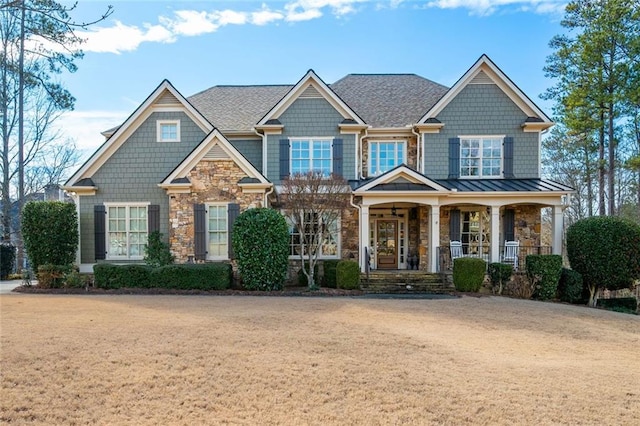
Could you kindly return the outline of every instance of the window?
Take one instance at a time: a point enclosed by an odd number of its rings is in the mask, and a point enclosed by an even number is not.
[[[369,142],[369,175],[372,176],[378,175],[386,172],[401,164],[406,162],[405,158],[406,152],[405,145],[405,141],[383,141],[378,142]]]
[[[500,137],[469,137],[465,138],[460,138],[460,177],[501,177],[501,172],[502,144],[504,138]]]
[[[144,248],[147,242],[148,230],[148,210],[147,205],[107,205],[107,253],[109,259],[142,259],[144,255]]]
[[[158,120],[157,123],[157,142],[180,142],[180,120]]]
[[[304,174],[310,171],[321,172],[328,177],[332,172],[332,139],[309,139],[291,139],[290,143],[291,149],[291,153],[290,157],[291,161],[290,168],[291,174]]]
[[[208,257],[211,259],[228,259],[228,219],[227,205],[208,205]]]
[[[465,211],[461,212],[461,240],[463,245],[463,249],[466,255],[471,256],[483,257],[484,258],[488,256],[490,251],[490,242],[491,218],[485,209],[478,211]]]
[[[323,220],[312,220],[317,217],[317,213],[315,216],[310,213],[306,213],[304,221],[304,233],[294,224],[290,217],[286,217],[289,226],[290,242],[290,256],[299,257],[301,248],[301,238],[303,241],[311,241],[317,231],[318,227],[322,228],[321,242],[318,257],[321,258],[335,258],[339,257],[339,231],[338,220],[331,220],[328,226],[323,225]],[[301,250],[307,250],[303,246]]]

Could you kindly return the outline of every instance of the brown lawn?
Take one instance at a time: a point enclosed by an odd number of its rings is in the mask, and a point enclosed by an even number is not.
[[[91,295],[93,296],[8,294],[0,296],[1,322],[1,373],[0,424],[190,424],[594,424],[640,425],[640,317],[565,305],[490,297],[447,300],[373,300],[338,298]]]

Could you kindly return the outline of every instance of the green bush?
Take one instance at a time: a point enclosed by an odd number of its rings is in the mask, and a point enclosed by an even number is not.
[[[0,246],[0,280],[5,280],[13,271],[15,264],[15,254],[16,256],[15,248],[13,245],[6,243],[2,243]]]
[[[504,288],[511,277],[513,273],[513,267],[511,264],[495,263],[490,263],[488,266],[488,272],[492,285],[493,292],[501,295]]]
[[[560,280],[558,286],[558,296],[561,301],[574,304],[579,304],[584,303],[584,299],[583,295],[584,289],[582,276],[576,271],[566,268],[562,268]]]
[[[70,288],[80,288],[86,285],[85,277],[82,276],[78,271],[74,269],[66,274],[65,273],[64,280],[64,286]]]
[[[155,268],[145,265],[138,264],[118,265],[103,263],[94,266],[95,287],[108,289],[129,288],[156,288],[190,290],[218,290],[230,288],[232,279],[232,269],[230,263],[180,264],[167,265]]]
[[[483,283],[486,269],[486,263],[484,260],[477,258],[463,257],[454,259],[453,272],[453,279],[456,290],[466,292],[478,292]]]
[[[617,217],[600,216],[579,220],[568,228],[566,236],[568,257],[572,269],[580,273],[590,293],[589,305],[593,306],[597,291],[603,287],[612,290],[630,287],[634,280],[640,278],[640,225]]]
[[[289,233],[285,218],[275,210],[267,208],[254,208],[242,212],[234,222],[232,238],[233,248],[244,287],[251,290],[282,290],[285,281],[288,267],[289,245]]]
[[[527,276],[531,283],[534,290],[534,298],[541,300],[547,300],[555,298],[557,293],[558,285],[562,271],[562,257],[559,255],[528,255],[526,258],[526,266]]]
[[[336,270],[339,260],[323,260],[323,271],[322,286],[329,288],[337,288],[337,279]]]
[[[63,265],[43,264],[38,267],[37,276],[39,288],[60,288],[64,286],[66,281],[65,279],[66,275],[72,271],[72,267],[69,265]]]
[[[298,280],[297,279],[299,287],[300,286],[308,286],[308,279],[306,275],[305,276],[304,271],[302,268],[298,270],[297,276]],[[314,264],[314,276],[317,280],[318,274],[318,265],[317,262],[315,266]]]
[[[154,269],[151,274],[151,287],[158,288],[193,290],[222,290],[230,288],[232,280],[232,269],[230,263],[207,263],[203,264],[181,264],[167,265],[160,267]]]
[[[351,290],[360,288],[360,268],[357,262],[349,260],[342,260],[337,263],[336,268],[336,280],[337,288]]]
[[[94,265],[94,277],[96,287],[105,289],[134,288],[145,288],[152,287],[150,278],[153,268],[147,265],[136,264],[118,265],[103,263]]]
[[[22,230],[25,249],[34,271],[37,271],[39,266],[44,264],[63,265],[71,265],[75,259],[78,242],[78,221],[75,204],[53,201],[44,201],[42,202],[30,202],[25,205],[22,217]]]
[[[155,267],[163,266],[172,264],[175,258],[171,253],[169,245],[162,240],[162,235],[158,230],[153,232],[148,235],[148,242],[145,246],[145,252],[144,261],[149,265]]]
[[[599,299],[598,300],[596,305],[605,309],[619,312],[628,313],[637,313],[638,307],[638,300],[634,297],[623,297],[625,298]]]

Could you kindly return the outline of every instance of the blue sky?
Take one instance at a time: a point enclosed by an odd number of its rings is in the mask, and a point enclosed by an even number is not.
[[[317,0],[280,1],[117,1],[106,2],[81,0],[72,16],[79,20],[96,19],[109,3],[116,9],[111,16],[81,35],[88,40],[83,46],[85,58],[77,62],[79,69],[75,74],[62,75],[61,79],[77,100],[75,111],[65,114],[61,122],[65,135],[76,140],[78,147],[88,154],[104,141],[99,132],[122,122],[154,89],[164,78],[169,79],[183,95],[188,96],[215,85],[234,84],[294,84],[311,68],[328,84],[349,73],[415,73],[449,87],[485,52],[514,82],[550,115],[552,105],[538,98],[553,83],[544,77],[543,66],[550,51],[548,44],[551,37],[562,32],[560,24],[564,2],[553,0],[439,0],[413,1]]]

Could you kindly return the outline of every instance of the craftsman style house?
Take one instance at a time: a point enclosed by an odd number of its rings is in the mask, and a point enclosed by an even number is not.
[[[351,184],[353,206],[343,212],[340,223],[327,233],[321,258],[358,258],[362,269],[418,269],[434,272],[442,269],[450,259],[450,241],[461,245],[460,255],[481,257],[489,261],[502,261],[505,240],[517,242],[522,254],[531,249],[541,253],[541,208],[550,207],[552,212],[552,245],[547,252],[560,253],[562,244],[562,214],[572,188],[540,177],[541,134],[554,124],[485,54],[450,88],[415,75],[348,75],[329,86],[310,69],[295,85],[216,86],[186,98],[165,79],[122,125],[103,133],[108,139],[63,187],[75,198],[80,220],[80,270],[89,271],[98,262],[141,262],[149,231],[160,230],[179,262],[232,259],[230,237],[233,221],[240,211],[259,206],[277,206],[282,179],[293,173],[315,170],[342,175]],[[300,230],[291,227],[292,242]],[[292,259],[298,249],[292,244]]]

